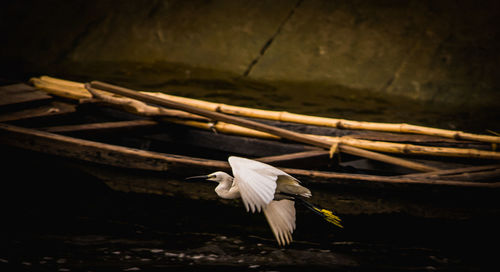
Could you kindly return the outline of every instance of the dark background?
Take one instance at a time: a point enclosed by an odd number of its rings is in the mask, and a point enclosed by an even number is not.
[[[486,129],[500,132],[500,83],[498,75],[500,10],[498,1],[228,1],[11,1],[3,4],[0,13],[0,83],[27,82],[31,76],[49,75],[78,81],[101,80],[137,89],[154,90],[232,104],[367,121],[403,122],[485,133]],[[112,191],[100,181],[54,158],[2,148],[2,234],[0,265],[8,270],[57,271],[122,271],[132,268],[155,271],[172,270],[301,270],[312,267],[320,270],[467,271],[487,270],[495,267],[498,221],[479,212],[470,218],[415,218],[402,213],[379,215],[342,215],[346,229],[339,231],[298,207],[296,242],[286,249],[278,249],[263,216],[247,214],[239,203],[235,205]]]
[[[101,80],[141,89],[161,90],[172,93],[223,101],[227,99],[234,104],[284,109],[294,112],[362,120],[405,122],[472,131],[498,130],[500,87],[497,65],[500,61],[499,44],[500,9],[496,1],[351,1],[294,0],[266,1],[64,1],[10,1],[3,4],[0,13],[0,76],[4,81],[17,80],[25,81],[31,76],[46,74],[80,81]]]

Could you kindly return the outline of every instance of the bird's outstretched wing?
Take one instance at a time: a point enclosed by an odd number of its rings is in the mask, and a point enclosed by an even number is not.
[[[234,177],[234,181],[239,188],[240,194],[247,211],[255,212],[256,210],[260,212],[264,208],[273,200],[277,185],[276,182],[278,175],[285,174],[284,172],[269,165],[263,163],[248,159],[232,156],[228,160],[233,172]]]
[[[295,222],[296,214],[294,206],[294,201],[285,199],[277,201],[275,199],[264,208],[264,213],[269,224],[279,244],[282,246],[289,244],[292,240],[292,234],[296,226]]]

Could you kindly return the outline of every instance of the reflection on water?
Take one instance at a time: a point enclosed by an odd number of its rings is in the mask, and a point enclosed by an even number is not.
[[[17,173],[16,179],[10,179],[1,196],[3,203],[2,243],[0,247],[0,268],[4,271],[19,269],[29,271],[209,271],[301,271],[305,269],[347,271],[475,271],[493,264],[493,251],[488,251],[498,240],[492,235],[499,225],[490,219],[478,217],[468,221],[446,221],[434,219],[418,219],[396,214],[366,216],[342,215],[346,229],[338,230],[301,207],[297,207],[297,229],[294,234],[294,244],[281,249],[275,241],[262,214],[248,214],[242,208],[213,201],[199,201],[168,197],[116,192],[109,189],[100,181],[59,164],[37,160],[23,164],[24,173],[17,167],[18,163],[7,164],[6,174]],[[37,173],[36,179],[30,173]]]

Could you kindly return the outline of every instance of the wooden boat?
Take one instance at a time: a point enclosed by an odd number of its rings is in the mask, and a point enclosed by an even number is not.
[[[492,144],[466,140],[448,139],[439,137],[367,131],[350,131],[342,129],[275,121],[264,121],[267,126],[300,134],[311,134],[343,137],[347,135],[364,139],[390,139],[395,142],[454,148],[465,148],[489,155],[484,158],[447,157],[402,155],[394,156],[394,161],[410,158],[418,167],[389,164],[347,152],[340,155],[330,156],[331,150],[287,140],[266,139],[223,134],[218,130],[205,130],[176,123],[169,123],[157,117],[141,116],[103,105],[103,101],[87,100],[72,100],[50,95],[27,84],[17,84],[0,87],[0,142],[2,146],[38,153],[84,171],[99,178],[115,190],[185,197],[195,199],[224,201],[217,198],[210,183],[184,181],[184,177],[222,170],[231,171],[226,161],[229,154],[252,158],[277,166],[303,181],[313,191],[313,202],[329,208],[335,208],[339,214],[344,215],[403,213],[423,217],[456,218],[469,218],[481,214],[499,215],[500,165],[495,157],[498,152],[490,151]],[[424,174],[414,171],[423,165]]]

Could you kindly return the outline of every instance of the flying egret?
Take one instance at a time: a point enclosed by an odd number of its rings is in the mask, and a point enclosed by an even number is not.
[[[233,172],[234,178],[228,174],[220,171],[208,175],[186,178],[188,179],[201,178],[219,183],[215,190],[218,196],[225,199],[236,199],[241,197],[247,212],[263,211],[266,218],[279,245],[283,246],[292,242],[292,233],[295,229],[296,225],[296,214],[294,205],[296,201],[302,203],[316,214],[320,215],[327,221],[341,228],[340,218],[328,210],[317,207],[304,199],[312,196],[310,190],[300,184],[300,181],[281,170],[267,164],[253,160],[234,156],[230,156],[228,160]]]

